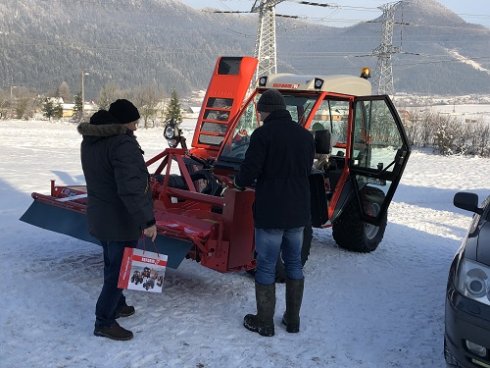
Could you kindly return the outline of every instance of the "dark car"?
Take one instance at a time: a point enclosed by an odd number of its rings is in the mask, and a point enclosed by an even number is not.
[[[490,211],[490,196],[479,206],[478,194],[465,192],[457,192],[454,197],[454,205],[459,208],[474,212],[473,218],[468,232],[451,265],[447,286],[446,299],[444,353],[446,361],[449,366],[476,367],[490,367]]]

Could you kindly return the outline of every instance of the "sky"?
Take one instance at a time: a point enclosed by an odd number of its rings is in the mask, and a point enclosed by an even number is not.
[[[490,160],[476,157],[434,155],[431,150],[413,152],[389,210],[387,227],[383,240],[375,252],[367,254],[352,253],[337,248],[330,229],[315,229],[310,258],[305,267],[305,291],[301,313],[301,332],[289,335],[279,323],[285,306],[284,285],[277,285],[276,336],[267,338],[245,330],[241,323],[245,314],[255,312],[254,281],[243,272],[220,274],[186,258],[177,269],[166,269],[163,294],[126,291],[127,301],[136,307],[136,315],[119,320],[120,324],[134,332],[134,340],[119,342],[93,336],[95,303],[102,284],[102,252],[99,246],[31,226],[17,220],[32,202],[31,192],[49,193],[50,179],[55,179],[57,184],[84,184],[79,154],[80,137],[74,123],[38,121],[3,121],[0,125],[0,226],[3,235],[0,250],[0,268],[3,272],[0,284],[0,367],[5,368],[31,367],[100,368],[224,368],[237,367],[260,368],[327,368],[444,368],[443,347],[445,290],[449,267],[471,221],[471,214],[452,206],[452,198],[457,191],[465,190],[477,192],[482,200],[490,191],[488,176]],[[161,128],[137,130],[138,139],[148,160],[165,148]],[[185,121],[182,127],[187,138],[192,137],[192,121]]]
[[[281,14],[296,15],[302,16],[314,21],[319,21],[327,25],[339,27],[352,25],[362,21],[373,19],[381,15],[381,11],[377,7],[386,3],[393,2],[393,0],[344,0],[340,1],[336,0],[317,0],[313,2],[336,5],[341,4],[342,9],[333,9],[314,6],[295,4],[293,0],[289,0],[277,5],[276,12]],[[439,0],[440,3],[470,23],[482,24],[490,28],[490,1],[486,0]],[[255,2],[251,0],[180,0],[184,3],[198,9],[209,7],[227,11],[232,10],[249,11]]]

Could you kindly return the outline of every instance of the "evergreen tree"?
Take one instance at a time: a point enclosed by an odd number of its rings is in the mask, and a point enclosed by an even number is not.
[[[47,120],[51,120],[51,118],[54,114],[54,106],[53,101],[49,98],[45,98],[44,103],[43,101],[42,107],[43,115],[49,119]]]
[[[182,121],[183,120],[181,107],[179,99],[177,94],[175,90],[172,91],[172,92],[170,101],[166,109],[165,118],[168,121],[173,120],[175,124],[179,125]]]
[[[54,106],[54,114],[53,116],[58,119],[61,119],[63,116],[63,108],[60,102],[57,102]]]
[[[75,113],[73,117],[77,120],[81,120],[82,116],[83,105],[82,104],[81,92],[74,96],[74,105],[73,109]]]
[[[58,119],[62,117],[63,111],[61,104],[59,102],[55,103],[51,98],[45,98],[43,103],[42,106],[43,115],[49,119],[50,121],[52,117],[57,118],[59,118]]]

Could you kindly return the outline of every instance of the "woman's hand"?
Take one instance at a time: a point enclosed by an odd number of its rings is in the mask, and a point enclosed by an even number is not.
[[[153,243],[155,241],[157,234],[157,228],[155,223],[154,225],[153,225],[149,227],[144,229],[143,231],[144,235],[152,239]]]

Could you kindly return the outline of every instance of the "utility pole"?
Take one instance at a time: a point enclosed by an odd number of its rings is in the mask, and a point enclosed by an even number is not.
[[[378,57],[376,69],[376,85],[378,94],[386,94],[392,96],[394,95],[393,75],[392,66],[392,55],[397,53],[401,50],[393,45],[393,33],[395,12],[398,6],[403,1],[397,1],[397,2],[385,4],[378,8],[383,11],[382,19],[383,21],[383,30],[381,43],[372,53]]]
[[[84,82],[85,76],[88,76],[89,74],[89,73],[82,70],[81,73],[81,103],[82,101],[81,108],[81,119],[83,119],[84,115],[84,104],[85,100],[84,89]]]

